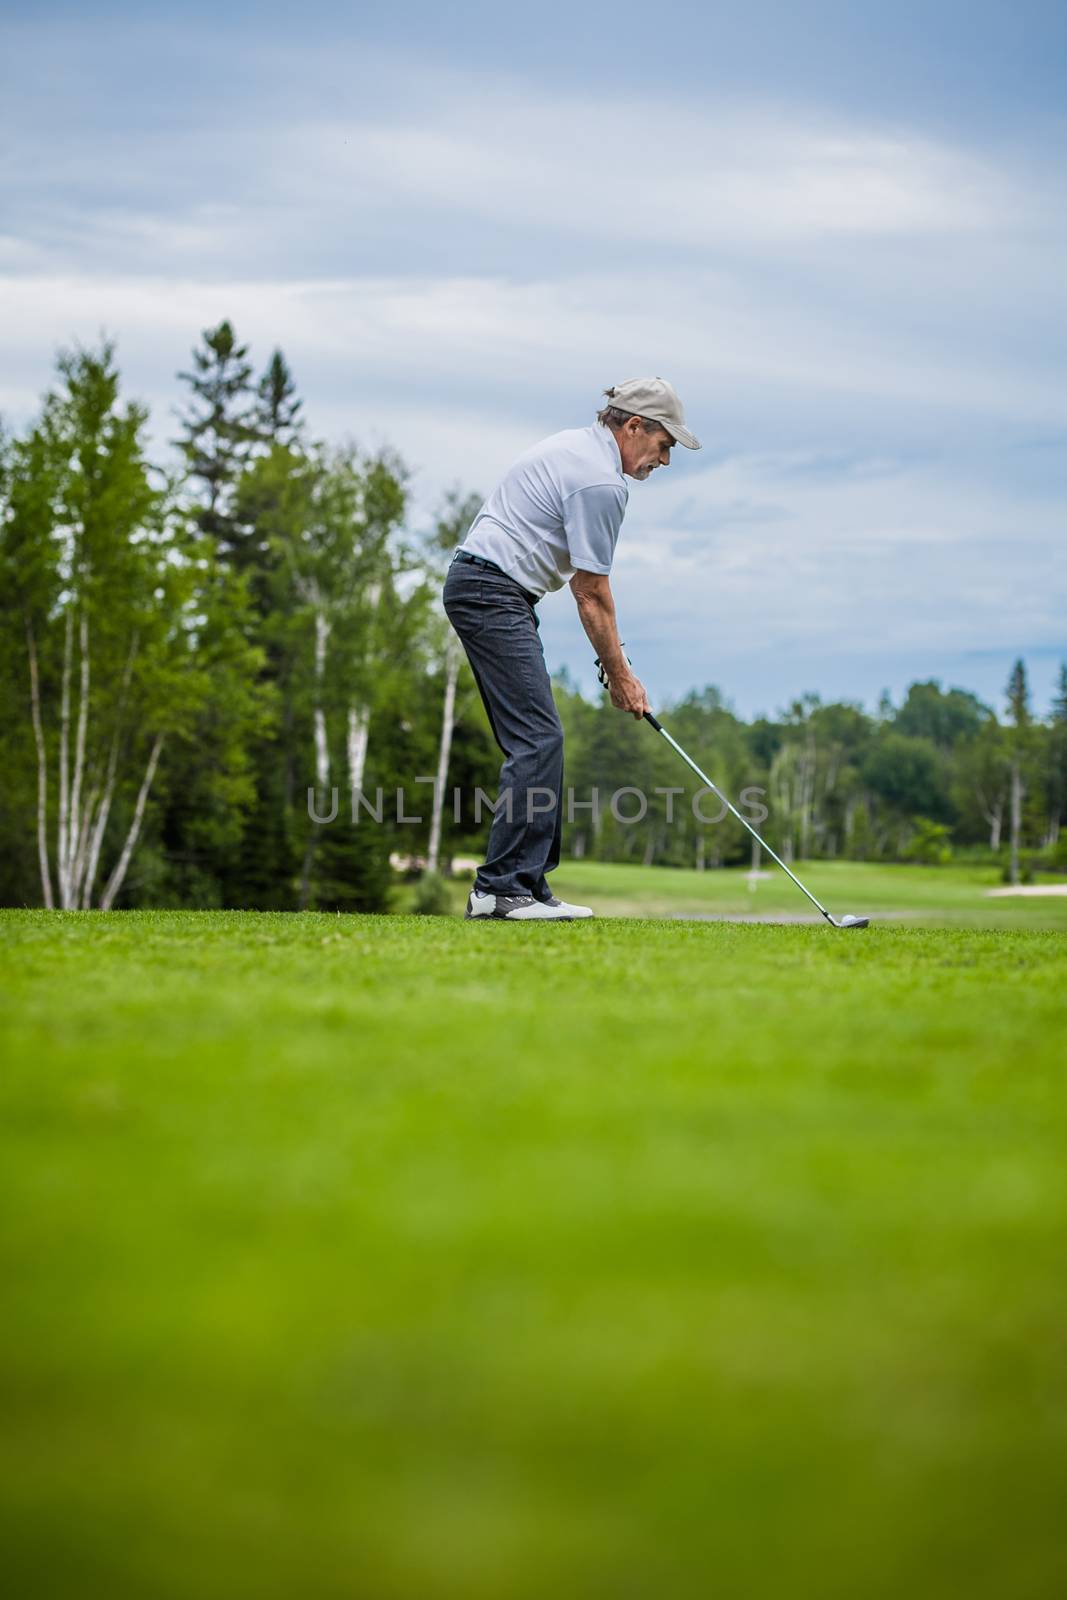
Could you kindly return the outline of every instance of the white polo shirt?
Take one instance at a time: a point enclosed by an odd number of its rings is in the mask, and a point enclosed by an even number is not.
[[[460,548],[496,563],[506,574],[539,597],[562,586],[579,570],[600,574],[609,574],[628,498],[619,449],[611,430],[596,422],[590,427],[560,431],[530,448],[515,463],[480,509]]]

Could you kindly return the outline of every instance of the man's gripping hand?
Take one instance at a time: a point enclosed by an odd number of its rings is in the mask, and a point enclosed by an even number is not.
[[[609,676],[607,685],[612,703],[616,708],[629,713],[639,720],[651,709],[644,686],[635,675],[627,670],[625,674],[617,673],[613,676]]]
[[[598,678],[602,686],[608,688],[611,701],[617,708],[631,713],[636,717],[643,717],[651,708],[642,684],[629,669],[629,657],[621,656],[622,664],[616,671],[613,677],[599,657],[595,661]]]

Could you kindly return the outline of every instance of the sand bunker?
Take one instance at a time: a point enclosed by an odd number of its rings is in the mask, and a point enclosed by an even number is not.
[[[1006,897],[1011,896],[1028,897],[1067,896],[1067,883],[1062,884],[1019,886],[1012,886],[992,889],[985,891],[987,897]]]

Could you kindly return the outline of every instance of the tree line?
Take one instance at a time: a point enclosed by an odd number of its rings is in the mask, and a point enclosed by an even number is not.
[[[147,408],[123,398],[114,343],[62,352],[37,418],[19,435],[0,429],[0,681],[6,713],[0,725],[0,902],[74,909],[138,906],[377,910],[388,907],[396,851],[438,872],[458,853],[479,853],[489,821],[475,822],[475,794],[494,795],[499,758],[463,654],[440,609],[440,578],[481,499],[455,490],[444,498],[429,533],[411,533],[408,471],[397,452],[310,439],[294,378],[280,349],[258,371],[228,320],[204,331],[182,384],[176,449],[153,460]],[[1002,856],[1009,876],[1063,860],[1062,824],[1067,806],[1067,666],[1047,716],[1033,709],[1021,661],[1013,670],[1002,715],[964,690],[916,682],[898,708],[884,701],[875,714],[805,696],[780,717],[744,723],[712,687],[661,710],[726,793],[762,789],[768,837],[785,855],[937,860],[962,847]],[[734,819],[699,805],[663,743],[559,674],[554,689],[567,734],[567,782],[579,803],[565,826],[565,849],[577,855],[709,867],[747,860],[751,841]],[[333,791],[406,796],[400,804],[325,821]],[[406,821],[415,778],[423,780],[420,822]]]
[[[944,863],[956,855],[1002,864],[1006,880],[1016,882],[1043,868],[1067,870],[1067,664],[1046,717],[1033,708],[1024,663],[1018,660],[1010,673],[1001,714],[968,691],[931,681],[914,682],[897,707],[885,695],[873,716],[859,706],[803,696],[777,717],[741,721],[712,686],[660,710],[672,732],[730,798],[758,795],[766,815],[758,829],[785,859],[837,858]],[[564,828],[564,846],[571,854],[702,867],[758,862],[758,851],[744,827],[728,814],[717,822],[715,798],[701,802],[695,815],[690,801],[698,788],[669,748],[640,726],[589,703],[564,679],[556,690],[567,730],[568,784],[637,787],[650,803],[640,822],[621,821],[611,808],[583,812]],[[667,817],[666,787],[685,785]],[[642,808],[636,797],[614,809],[632,817]]]

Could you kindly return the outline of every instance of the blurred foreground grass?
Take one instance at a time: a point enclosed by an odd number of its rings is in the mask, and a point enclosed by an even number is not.
[[[438,919],[26,912],[0,916],[4,982],[2,1031],[3,1517],[9,1591],[22,1596],[278,1597],[815,1596],[1060,1596],[1067,1588],[1062,1489],[1067,1468],[1067,1087],[1067,936],[876,926],[865,932],[637,920],[505,929]]]

